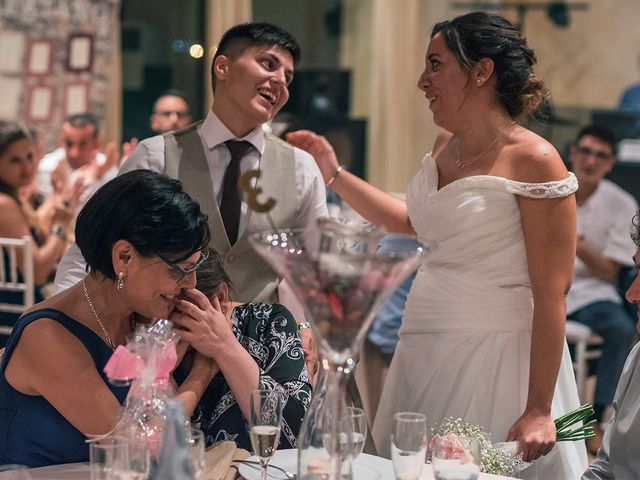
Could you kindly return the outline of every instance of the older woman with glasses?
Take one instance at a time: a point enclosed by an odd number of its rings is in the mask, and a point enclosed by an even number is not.
[[[5,354],[0,364],[0,464],[18,463],[32,467],[88,460],[87,438],[109,432],[114,426],[128,389],[108,384],[103,368],[117,346],[125,343],[125,338],[135,327],[134,312],[144,318],[166,318],[174,308],[177,297],[183,289],[196,287],[195,271],[205,257],[201,252],[210,240],[207,218],[200,210],[199,205],[185,193],[180,182],[150,171],[140,170],[121,175],[100,189],[88,202],[79,215],[76,227],[76,241],[87,261],[89,273],[75,286],[36,305],[19,319],[8,342]],[[185,380],[176,392],[189,415],[215,373],[214,361],[196,352]]]

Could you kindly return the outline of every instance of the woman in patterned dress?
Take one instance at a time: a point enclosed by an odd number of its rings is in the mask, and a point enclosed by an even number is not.
[[[279,448],[294,448],[299,430],[311,397],[311,387],[294,316],[281,304],[246,303],[240,305],[230,299],[230,281],[221,264],[218,254],[213,250],[209,250],[209,256],[198,269],[196,290],[185,290],[183,299],[177,302],[176,309],[170,318],[178,326],[181,337],[196,350],[214,360],[220,370],[208,386],[193,414],[192,423],[204,431],[208,445],[221,440],[234,440],[239,447],[251,450],[247,421],[251,391],[258,389],[279,391],[284,399],[282,430]]]

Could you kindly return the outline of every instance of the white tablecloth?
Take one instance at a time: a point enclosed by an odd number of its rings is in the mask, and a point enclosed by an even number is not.
[[[58,465],[34,469],[30,470],[33,480],[90,480],[90,474],[89,465],[85,463],[76,463],[74,464]],[[426,465],[419,480],[434,480],[431,465]],[[516,480],[511,477],[507,477],[485,474],[480,474],[479,480],[505,480],[509,479]],[[382,480],[394,480],[393,476],[385,475]],[[354,480],[365,480],[367,479],[356,479]],[[391,465],[390,461],[386,461]]]

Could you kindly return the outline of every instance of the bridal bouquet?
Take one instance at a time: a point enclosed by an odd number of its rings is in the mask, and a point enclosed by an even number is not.
[[[489,435],[477,424],[466,422],[459,418],[448,417],[431,430],[433,437],[430,445],[434,445],[436,438],[452,434],[464,437],[476,438],[480,444],[481,468],[482,472],[498,475],[513,476],[530,465],[522,459],[521,454],[517,454],[518,447],[517,442],[504,442],[493,444]],[[583,440],[595,435],[593,427],[595,420],[584,422],[594,415],[592,405],[585,405],[554,420],[556,431],[556,442]]]

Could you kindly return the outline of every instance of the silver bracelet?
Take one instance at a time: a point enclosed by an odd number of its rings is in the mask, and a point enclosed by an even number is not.
[[[345,168],[341,163],[334,174],[329,180],[326,184],[326,187],[328,187],[334,182],[341,171]]]
[[[297,326],[298,330],[302,330],[312,328],[311,323],[309,322],[308,322],[297,323],[299,324]]]

